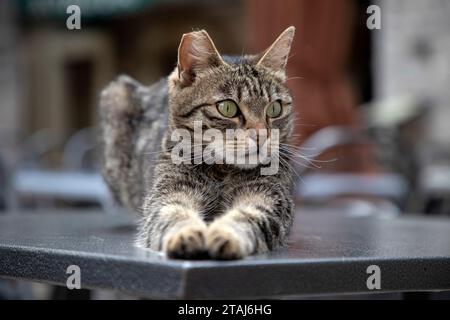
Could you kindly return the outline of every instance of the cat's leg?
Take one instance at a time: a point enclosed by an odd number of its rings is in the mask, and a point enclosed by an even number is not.
[[[142,232],[145,246],[157,251],[162,251],[172,258],[193,258],[200,257],[206,253],[205,239],[205,235],[207,227],[205,223],[201,218],[198,211],[190,200],[185,202],[178,200],[185,197],[180,194],[174,194],[174,201],[168,201],[159,208],[159,210],[151,215],[146,216]]]
[[[205,243],[207,226],[202,217],[203,202],[204,202],[203,196],[207,191],[207,186],[195,180],[195,175],[189,176],[181,167],[169,166],[162,164],[157,167],[156,179],[149,197],[146,197],[143,207],[144,219],[142,223],[138,243],[143,246],[158,251],[162,251],[172,258],[200,258],[206,255],[207,252]]]
[[[215,259],[238,259],[251,254],[266,252],[286,243],[288,234],[293,220],[293,205],[289,195],[289,190],[276,184],[258,185],[254,183],[250,183],[247,185],[239,185],[235,187],[240,192],[233,195],[233,200],[230,209],[211,223],[206,234],[206,244],[210,256]]]

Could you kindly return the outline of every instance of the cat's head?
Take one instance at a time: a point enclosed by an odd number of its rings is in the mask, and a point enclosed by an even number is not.
[[[171,130],[180,129],[193,132],[195,124],[201,123],[202,132],[212,128],[214,138],[201,140],[202,145],[212,145],[218,153],[235,149],[237,155],[247,158],[265,143],[268,147],[270,158],[271,143],[287,143],[293,130],[293,113],[292,98],[286,85],[286,74],[285,70],[295,29],[289,26],[275,41],[269,48],[260,54],[237,57],[221,56],[207,32],[203,30],[184,34],[178,50],[178,65],[169,77],[169,100],[170,108],[169,125]],[[239,139],[226,137],[227,129],[239,130]],[[243,164],[240,160],[235,166],[242,168],[252,168],[260,163]],[[223,133],[223,141],[219,141],[215,134],[219,132]],[[257,142],[253,144],[241,139],[243,134],[250,141]],[[267,136],[263,135],[266,129]]]

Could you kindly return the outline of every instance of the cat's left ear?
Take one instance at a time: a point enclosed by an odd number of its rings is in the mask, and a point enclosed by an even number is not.
[[[283,76],[285,74],[285,70],[295,32],[295,26],[291,26],[284,31],[283,31],[279,37],[275,41],[262,55],[260,59],[257,64],[258,66],[262,66],[273,70],[278,72],[282,72]]]
[[[198,73],[225,63],[216,48],[212,40],[204,29],[200,31],[191,32],[183,35],[178,51],[178,74],[180,82],[183,86],[188,86],[193,83]]]

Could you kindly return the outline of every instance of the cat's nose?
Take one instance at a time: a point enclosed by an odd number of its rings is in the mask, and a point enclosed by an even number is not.
[[[256,123],[251,126],[248,127],[248,129],[253,129],[250,133],[250,138],[254,140],[256,143],[261,145],[262,144],[267,140],[268,133],[266,125],[262,123]]]
[[[246,128],[249,129],[253,129],[257,131],[265,129],[267,129],[267,128],[265,123],[257,122],[248,122]]]

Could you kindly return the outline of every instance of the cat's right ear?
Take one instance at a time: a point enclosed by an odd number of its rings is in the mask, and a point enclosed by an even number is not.
[[[190,86],[194,81],[198,73],[210,68],[219,66],[225,63],[216,48],[213,42],[205,30],[191,32],[183,35],[178,50],[178,75],[181,86]]]
[[[295,26],[291,26],[283,31],[279,37],[275,41],[263,54],[257,64],[258,65],[265,67],[280,73],[284,78],[285,74],[285,70],[295,32]]]

